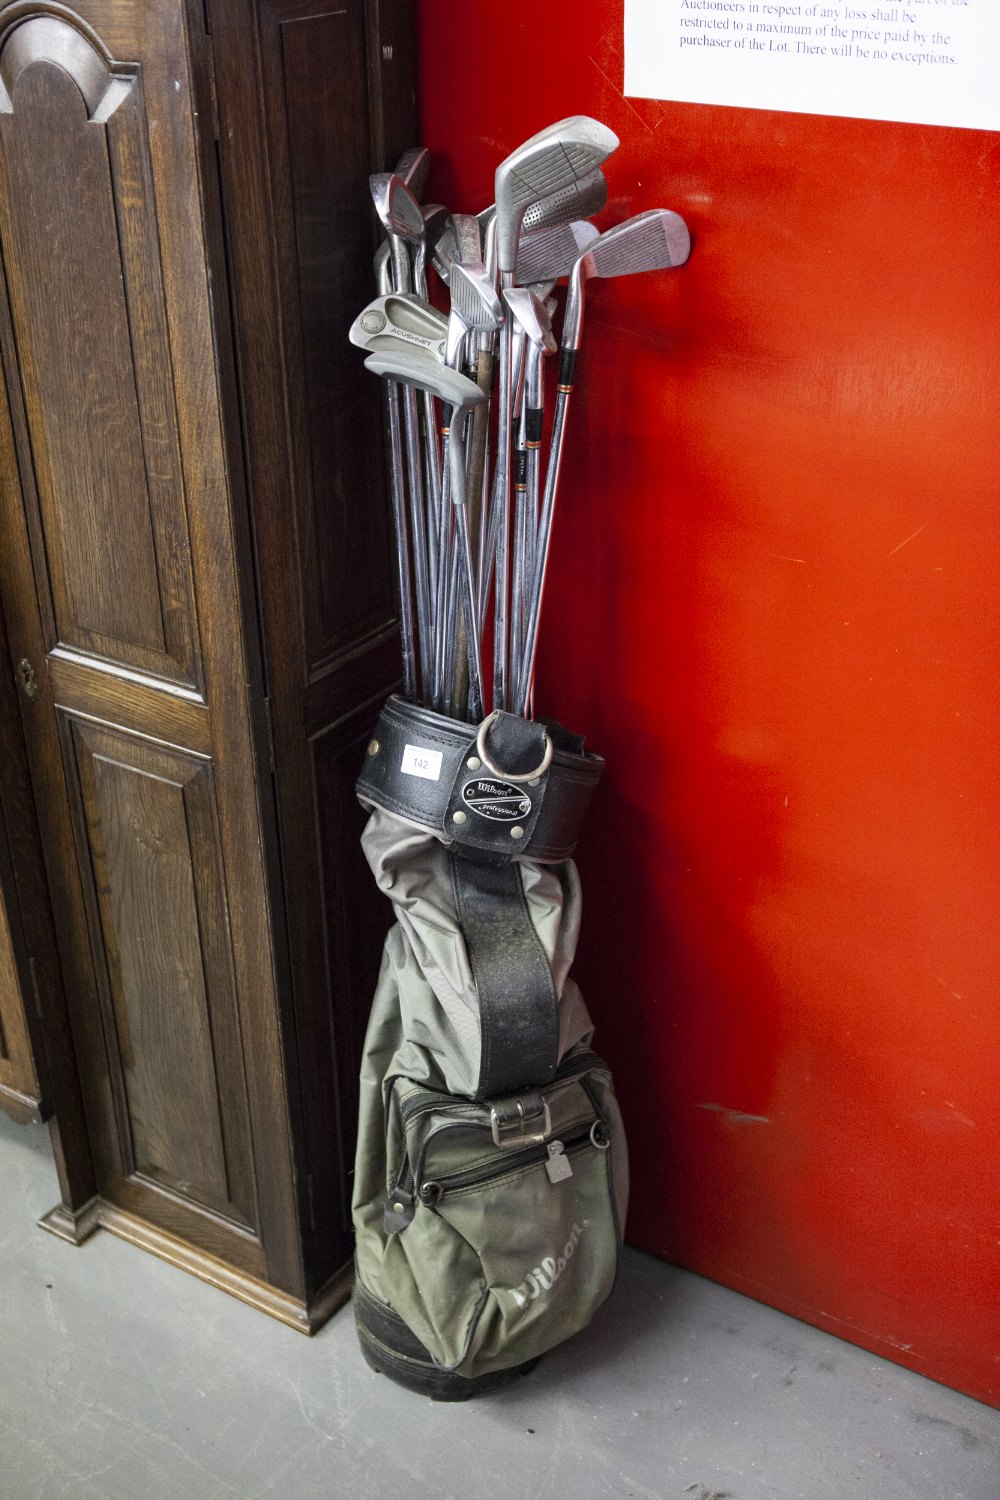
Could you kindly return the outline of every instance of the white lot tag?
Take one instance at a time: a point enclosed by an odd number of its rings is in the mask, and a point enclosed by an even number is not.
[[[442,752],[407,744],[404,748],[400,771],[405,774],[435,781],[440,777],[443,757]]]

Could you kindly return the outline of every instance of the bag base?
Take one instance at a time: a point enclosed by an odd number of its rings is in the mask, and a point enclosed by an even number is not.
[[[471,1378],[465,1377],[435,1365],[428,1351],[394,1310],[370,1294],[356,1277],[352,1296],[357,1334],[362,1354],[370,1368],[406,1388],[440,1402],[456,1402],[495,1392],[531,1372],[539,1362],[539,1357],[513,1367]]]

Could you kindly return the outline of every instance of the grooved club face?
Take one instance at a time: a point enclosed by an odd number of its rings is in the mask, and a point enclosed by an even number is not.
[[[494,286],[481,263],[469,264],[455,262],[450,268],[449,287],[451,299],[451,315],[449,319],[446,360],[449,364],[457,365],[467,332],[493,332],[499,327],[502,317],[502,308]]]
[[[397,173],[382,173],[371,176],[369,180],[373,202],[378,216],[388,234],[400,237],[410,243],[419,243],[424,234],[424,219],[419,203],[402,178]]]
[[[432,259],[435,270],[446,284],[450,284],[451,266],[457,262],[472,264],[479,263],[483,255],[478,220],[472,215],[452,214],[439,236],[433,251]]]
[[[497,262],[500,273],[512,273],[515,267],[518,241],[525,212],[530,205],[543,198],[558,194],[580,179],[589,176],[619,144],[617,136],[601,123],[586,116],[575,116],[551,125],[524,143],[497,168],[495,179]]]
[[[607,202],[608,186],[602,170],[598,169],[585,177],[571,183],[545,198],[529,205],[524,214],[522,227],[525,234],[588,218],[602,211]]]
[[[686,261],[690,252],[690,239],[686,224],[680,216],[670,210],[652,210],[625,221],[597,238],[579,259],[573,268],[566,308],[562,339],[563,348],[579,349],[582,326],[585,281],[595,277],[609,278],[677,267]]]
[[[404,182],[416,199],[421,200],[425,191],[431,163],[431,156],[428,148],[417,146],[405,150],[396,164],[394,171]]]
[[[517,262],[514,277],[515,284],[522,286],[555,281],[570,274],[580,255],[600,235],[596,227],[586,219],[523,235],[519,244]]]

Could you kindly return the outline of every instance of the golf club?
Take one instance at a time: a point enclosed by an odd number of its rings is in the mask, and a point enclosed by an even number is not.
[[[585,288],[589,278],[610,278],[681,266],[690,254],[690,236],[682,217],[668,210],[653,210],[633,217],[605,232],[585,250],[572,270],[562,333],[557,394],[536,551],[535,565],[527,609],[527,626],[514,703],[515,712],[524,713],[534,667],[540,611],[551,536],[552,520],[564,443],[566,418],[582,334]]]

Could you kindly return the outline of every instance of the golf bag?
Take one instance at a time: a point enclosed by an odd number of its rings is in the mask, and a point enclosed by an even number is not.
[[[581,921],[579,879],[570,855],[604,762],[559,726],[495,713],[479,729],[393,696],[380,715],[356,790],[371,814],[362,843],[378,885],[393,903],[397,920],[387,937],[364,1050],[353,1210],[357,1240],[355,1314],[362,1350],[371,1367],[436,1399],[457,1400],[501,1385],[586,1324],[611,1290],[617,1270],[628,1191],[625,1137],[607,1066],[591,1049],[592,1023],[570,971]]]

